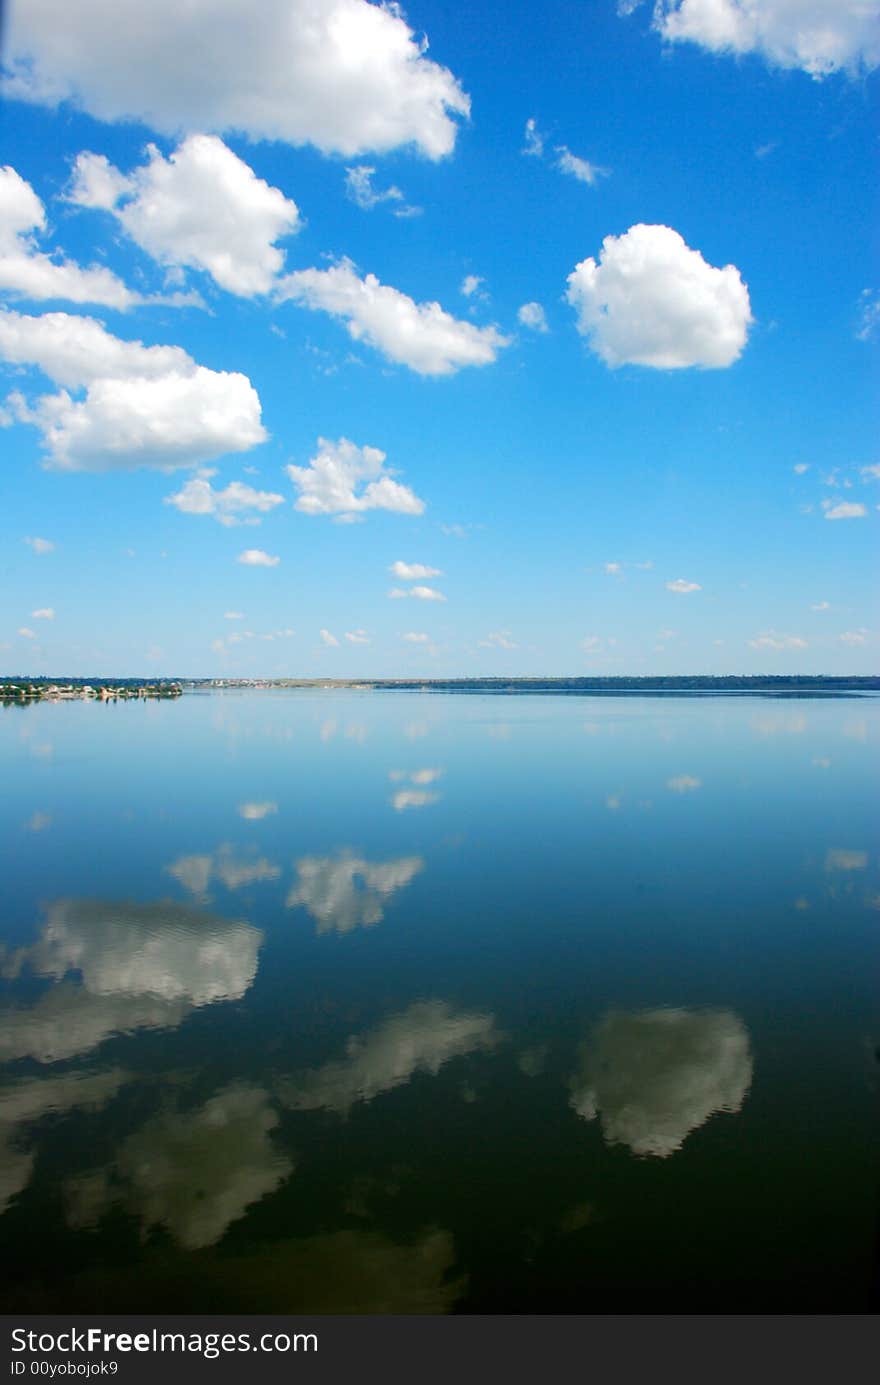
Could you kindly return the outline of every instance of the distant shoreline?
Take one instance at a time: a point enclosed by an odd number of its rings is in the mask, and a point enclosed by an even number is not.
[[[177,698],[186,692],[235,690],[367,691],[460,694],[618,696],[679,696],[736,695],[802,697],[835,697],[880,693],[880,676],[839,677],[818,675],[790,676],[740,675],[702,676],[672,675],[653,677],[538,677],[427,679],[386,679],[204,678],[200,679],[18,678],[0,679],[0,701],[5,703],[78,699],[104,701],[143,698]]]

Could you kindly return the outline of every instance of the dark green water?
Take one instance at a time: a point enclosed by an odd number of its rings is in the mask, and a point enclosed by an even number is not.
[[[879,703],[874,699],[602,698],[261,691],[188,695],[175,703],[42,704],[0,712],[3,939],[0,1026],[0,1254],[12,1271],[3,1306],[17,1311],[666,1312],[863,1312],[868,1305],[874,1239],[880,894],[875,833]]]

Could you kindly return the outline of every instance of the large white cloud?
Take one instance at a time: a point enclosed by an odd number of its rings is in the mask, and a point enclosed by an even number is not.
[[[396,893],[407,885],[423,869],[424,860],[417,856],[372,863],[349,852],[342,852],[338,856],[301,858],[296,864],[298,881],[288,894],[286,902],[288,908],[304,907],[318,924],[317,932],[348,932],[360,926],[370,926],[383,920],[385,908]]]
[[[712,267],[699,252],[689,248],[680,234],[668,226],[636,224],[621,236],[605,236],[598,261],[590,257],[579,263],[568,278],[567,298],[578,314],[578,330],[589,339],[591,348],[609,367],[631,363],[665,370],[695,366],[714,368],[730,366],[743,351],[752,317],[748,291],[736,266]]]
[[[325,1064],[283,1086],[281,1094],[286,1103],[296,1109],[326,1109],[345,1115],[357,1101],[367,1101],[408,1082],[420,1071],[436,1076],[442,1066],[454,1058],[494,1046],[498,1039],[493,1016],[485,1013],[456,1011],[445,1001],[419,1001],[364,1035],[351,1037],[346,1044],[346,1057]]]
[[[245,298],[268,292],[284,265],[284,255],[273,242],[299,229],[299,212],[295,203],[261,179],[216,136],[192,134],[166,159],[154,145],[148,148],[148,162],[126,177],[101,155],[85,152],[77,156],[69,199],[78,204],[113,211],[122,227],[147,254],[164,266],[193,267],[208,272],[220,287]]]
[[[236,0],[154,0],[147,7],[135,0],[28,0],[12,7],[6,38],[7,96],[52,105],[68,98],[101,120],[136,119],[161,132],[235,130],[251,136],[314,146],[349,156],[413,144],[432,160],[451,153],[457,132],[454,116],[467,116],[470,102],[451,72],[425,57],[426,41],[413,35],[396,5],[373,5],[361,0],[264,0],[251,8]]]
[[[319,437],[318,451],[307,467],[287,466],[287,473],[299,493],[294,507],[302,513],[335,515],[341,519],[354,519],[365,511],[380,509],[400,513],[418,515],[424,513],[425,505],[410,488],[394,480],[392,471],[385,466],[386,454],[379,449],[369,446],[360,447],[343,437],[335,442]]]
[[[436,302],[418,303],[396,288],[381,283],[372,273],[360,278],[353,263],[345,259],[325,270],[311,268],[286,275],[278,282],[278,298],[292,300],[309,309],[323,311],[344,321],[352,338],[373,346],[389,359],[425,376],[450,374],[466,366],[480,366],[494,362],[500,349],[510,343],[494,326],[480,327],[452,316]]]
[[[737,54],[758,53],[775,66],[800,69],[818,79],[842,69],[855,73],[875,68],[880,62],[880,0],[655,0],[653,25],[670,42],[689,41],[711,51]]]
[[[100,266],[84,268],[69,260],[54,258],[38,249],[34,234],[46,230],[46,216],[43,204],[31,186],[10,166],[0,167],[0,289],[33,300],[62,299],[70,302],[99,304],[123,310],[143,300],[109,270]]]
[[[165,503],[174,506],[180,513],[210,516],[226,527],[247,523],[252,524],[260,522],[256,515],[267,513],[277,506],[284,503],[284,497],[279,494],[259,490],[239,481],[230,482],[223,490],[214,489],[206,475],[189,479],[179,491],[165,498]]]
[[[667,1157],[680,1148],[687,1136],[718,1112],[738,1113],[749,1090],[752,1077],[752,1059],[747,1029],[734,1013],[724,1010],[659,1009],[632,1013],[612,1012],[600,1023],[582,1055],[581,1068],[572,1081],[571,1106],[586,1120],[599,1116],[603,1135],[608,1144],[626,1144],[635,1154]]]
[[[145,346],[139,341],[124,341],[112,335],[95,319],[57,312],[34,317],[0,309],[0,358],[14,365],[33,365],[62,387],[58,394],[41,396],[31,407],[19,400],[19,417],[39,427],[50,465],[67,471],[98,471],[144,467],[173,468],[197,466],[227,453],[246,451],[266,439],[259,398],[246,375],[215,371],[197,364],[182,348],[174,346]],[[85,391],[83,398],[74,398],[69,390]]]
[[[194,1249],[214,1244],[251,1205],[274,1191],[293,1170],[292,1162],[275,1148],[270,1133],[279,1122],[266,1093],[260,1088],[236,1084],[222,1090],[195,1111],[169,1111],[156,1116],[123,1142],[114,1166],[69,1180],[66,1189],[69,1222],[75,1226],[93,1226],[114,1203],[121,1202],[127,1211],[139,1218],[145,1227],[162,1226],[185,1248]]]
[[[36,974],[59,983],[30,1005],[15,1004],[4,1012],[0,1036],[0,1061],[29,1056],[51,1063],[90,1050],[110,1035],[140,1028],[175,1027],[194,1007],[242,998],[254,980],[262,934],[245,922],[232,922],[166,901],[156,904],[61,899],[47,907],[47,921],[37,942],[10,955],[4,963],[3,975],[15,977],[27,966]]]

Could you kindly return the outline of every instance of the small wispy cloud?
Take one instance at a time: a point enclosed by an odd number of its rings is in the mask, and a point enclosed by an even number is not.
[[[608,171],[572,153],[566,145],[555,147],[557,157],[555,165],[560,171],[590,186],[594,186],[600,177],[607,176]]]
[[[447,597],[437,589],[424,585],[416,585],[407,590],[399,588],[392,588],[388,593],[389,599],[401,599],[412,598],[424,601],[446,602]]]
[[[248,549],[239,554],[236,560],[239,564],[256,567],[276,567],[280,562],[280,557],[271,555],[260,549]]]
[[[278,806],[275,801],[263,801],[259,802],[246,802],[238,805],[238,814],[247,821],[257,821],[277,812]]]
[[[345,188],[347,197],[363,210],[371,210],[383,203],[404,203],[404,193],[394,184],[383,190],[375,188],[372,181],[376,171],[375,167],[366,165],[358,165],[346,168],[345,175]]]
[[[401,581],[417,581],[421,579],[443,576],[442,570],[423,564],[417,563],[407,563],[398,559],[390,565],[389,571]]]
[[[875,290],[867,288],[861,292],[858,308],[858,323],[855,335],[858,340],[865,342],[872,340],[880,324],[880,294]]]
[[[541,304],[536,301],[531,301],[521,305],[517,312],[517,319],[523,325],[534,331],[545,334],[549,331],[544,310]]]
[[[702,780],[691,775],[683,774],[670,778],[666,783],[666,787],[671,791],[680,794],[696,791],[702,787]]]
[[[808,642],[800,636],[780,633],[775,631],[765,631],[748,641],[751,647],[757,649],[791,650],[796,649],[804,649],[808,647]]]
[[[541,158],[544,153],[544,137],[538,129],[535,118],[529,117],[526,122],[524,133],[524,142],[521,152],[526,156]]]
[[[687,594],[701,590],[701,585],[697,583],[681,578],[665,583],[667,590],[677,594]]]
[[[488,296],[485,292],[483,288],[485,281],[483,277],[473,274],[469,274],[464,277],[460,286],[460,292],[464,297],[469,298],[478,297],[485,300]]]
[[[825,512],[823,517],[827,520],[841,520],[865,517],[867,513],[866,506],[859,502],[841,502],[834,504],[830,501],[824,500],[821,505]]]

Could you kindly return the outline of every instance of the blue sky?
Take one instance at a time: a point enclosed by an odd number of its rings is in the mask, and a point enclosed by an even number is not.
[[[871,590],[880,502],[876,376],[880,315],[874,187],[880,0],[687,0],[451,6],[420,0],[397,12],[358,0],[156,1],[148,14],[131,0],[14,1],[5,36],[4,164],[0,185],[0,435],[2,449],[0,668],[9,673],[349,676],[723,672],[875,672],[879,625]]]

